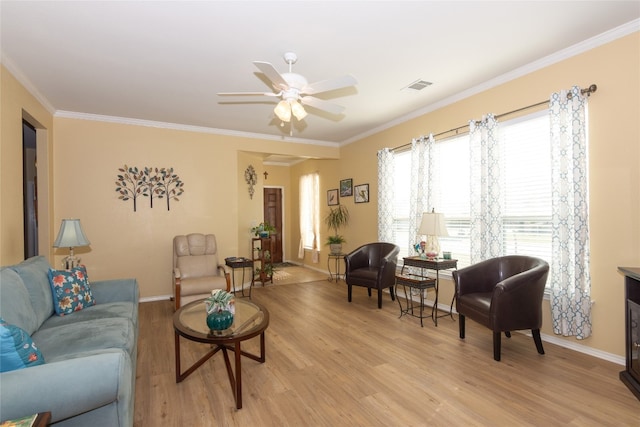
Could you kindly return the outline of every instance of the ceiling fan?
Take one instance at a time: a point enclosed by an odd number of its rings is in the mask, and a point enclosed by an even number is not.
[[[256,66],[271,82],[274,92],[227,92],[217,93],[221,96],[262,96],[277,97],[281,99],[273,111],[282,122],[290,122],[292,114],[299,121],[305,118],[307,113],[302,105],[306,105],[336,115],[342,113],[344,107],[318,98],[313,95],[356,85],[357,81],[353,76],[347,75],[337,79],[325,80],[310,84],[303,76],[292,72],[292,66],[297,60],[297,55],[292,52],[286,52],[283,59],[289,66],[289,71],[281,74],[269,62],[253,61]]]

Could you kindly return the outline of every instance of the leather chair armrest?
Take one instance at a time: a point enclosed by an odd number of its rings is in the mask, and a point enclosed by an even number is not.
[[[452,273],[456,287],[457,296],[460,296],[471,293],[481,293],[492,292],[499,280],[498,275],[499,267],[492,268],[491,264],[498,262],[494,259],[489,259],[458,270],[454,270]]]
[[[541,306],[548,274],[548,265],[541,265],[534,268],[507,278],[496,285],[493,292],[491,308],[491,314],[495,320],[497,328],[501,330],[536,329],[531,325],[534,318],[538,329],[542,324],[542,310]]]
[[[179,268],[174,268],[174,303],[175,301],[174,309],[177,310],[180,308],[181,302],[181,274]]]
[[[369,258],[365,247],[361,247],[348,254],[344,256],[345,262],[346,271],[352,271],[356,269],[361,268],[368,266],[369,262]]]
[[[493,290],[493,297],[495,302],[497,298],[500,304],[513,304],[521,301],[542,299],[547,280],[548,270],[548,265],[540,265],[531,269],[509,277],[498,283]]]
[[[230,292],[231,288],[231,271],[230,267],[227,266],[223,264],[218,264],[218,268],[225,277],[227,286],[226,289],[227,292]]]

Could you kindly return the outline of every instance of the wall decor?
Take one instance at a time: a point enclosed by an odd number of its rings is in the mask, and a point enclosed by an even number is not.
[[[355,203],[365,203],[369,202],[369,184],[363,184],[359,185],[354,186],[354,199]]]
[[[167,210],[170,210],[170,204],[171,200],[179,201],[178,196],[182,195],[184,191],[184,184],[181,180],[172,167],[168,168],[154,168],[146,167],[142,168],[134,167],[129,167],[125,164],[123,168],[117,170],[122,173],[117,175],[116,186],[115,191],[120,194],[118,198],[124,201],[132,200],[134,213],[137,211],[137,201],[139,197],[148,197],[150,201],[150,207],[153,208],[153,199],[160,199],[165,198],[166,202]]]
[[[340,181],[340,197],[345,197],[354,195],[353,194],[353,181],[350,177],[350,179],[344,179]]]
[[[248,191],[251,199],[253,198],[254,190],[254,186],[257,182],[257,176],[254,167],[250,164],[245,171],[245,180],[248,185]]]
[[[339,202],[338,189],[332,189],[327,191],[327,202],[328,206],[334,206],[339,204]]]

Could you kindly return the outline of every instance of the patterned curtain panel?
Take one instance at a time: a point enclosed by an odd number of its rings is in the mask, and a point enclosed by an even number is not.
[[[589,270],[590,266],[588,213],[588,147],[586,134],[587,100],[578,87],[573,87],[569,92],[563,91],[551,94],[549,111],[551,124],[552,194],[552,251],[554,255],[551,263],[551,307],[554,333],[566,336],[576,336],[579,340],[591,336],[591,299],[590,294],[591,282]]]
[[[300,231],[301,237],[299,245],[298,258],[304,259],[304,248],[307,247],[311,248],[312,260],[315,263],[319,262],[319,252],[320,246],[319,235],[319,211],[320,207],[319,196],[319,173],[304,175],[300,177],[300,190],[299,194],[300,208]]]
[[[410,194],[409,227],[409,253],[414,254],[413,245],[420,241],[421,236],[416,235],[421,222],[423,212],[431,211],[435,207],[433,198],[434,174],[434,151],[435,141],[432,134],[427,137],[423,137],[413,140],[411,146],[411,173]]]
[[[393,213],[394,175],[393,152],[388,148],[378,151],[378,240],[382,242],[395,242],[395,238],[393,231]]]
[[[498,126],[497,119],[490,113],[479,122],[470,121],[471,182],[470,189],[470,229],[471,263],[476,263],[483,260],[503,255],[502,205],[503,207]]]

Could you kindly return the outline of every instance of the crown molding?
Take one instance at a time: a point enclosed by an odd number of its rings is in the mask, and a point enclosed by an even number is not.
[[[627,23],[576,44],[506,73],[454,95],[439,101],[363,133],[343,141],[340,145],[344,146],[403,123],[477,94],[549,66],[608,43],[633,33],[640,31],[640,18]]]
[[[104,122],[128,125],[158,128],[200,133],[223,135],[242,138],[246,138],[303,144],[316,145],[332,147],[338,147],[340,143],[290,137],[286,136],[279,136],[246,132],[200,126],[188,125],[156,121],[105,115],[58,110],[55,114],[54,117]]]
[[[50,114],[54,115],[56,111],[55,107],[51,104],[48,100],[24,74],[13,62],[13,61],[3,53],[0,60],[5,67],[13,76]]]

